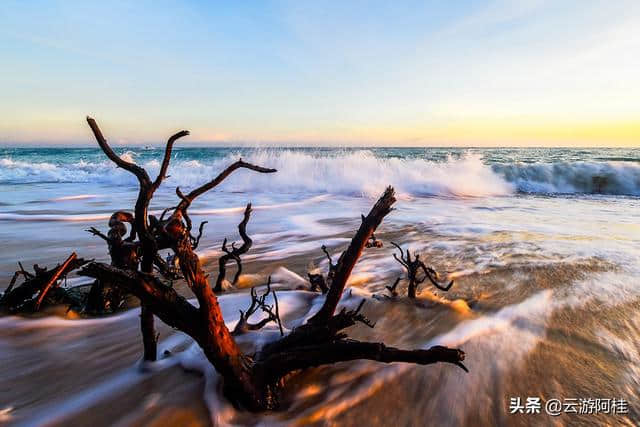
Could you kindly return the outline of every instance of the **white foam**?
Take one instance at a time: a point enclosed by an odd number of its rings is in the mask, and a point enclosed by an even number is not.
[[[400,193],[426,195],[469,196],[502,195],[511,193],[514,189],[498,175],[477,156],[469,155],[461,159],[438,162],[416,159],[381,158],[366,150],[350,152],[334,157],[320,157],[312,154],[290,150],[257,150],[246,157],[250,162],[278,169],[278,173],[267,176],[247,171],[238,171],[220,186],[219,190],[248,192],[311,193],[326,193],[373,196],[378,194],[388,185],[394,185]],[[106,161],[94,164],[86,162],[71,164],[31,163],[4,158],[0,160],[0,182],[14,183],[62,182],[119,184],[117,185],[136,185],[135,177]],[[195,160],[173,162],[166,184],[173,186],[192,187],[206,182],[207,178],[215,176],[233,161],[237,160],[237,156],[229,156],[208,162]],[[160,165],[156,159],[143,164],[151,175],[156,175]],[[130,162],[135,157],[133,153],[127,152],[121,156]]]
[[[388,185],[394,185],[402,197],[410,195],[475,196],[508,195],[516,191],[534,193],[596,193],[630,195],[640,195],[640,166],[636,163],[611,161],[602,162],[510,163],[489,165],[476,153],[442,161],[414,158],[382,158],[367,150],[350,151],[331,156],[292,150],[255,150],[245,156],[246,161],[278,169],[278,173],[267,176],[248,171],[237,171],[217,189],[224,191],[298,193],[325,193],[372,196],[378,194]],[[135,177],[106,160],[95,163],[85,161],[57,164],[46,162],[29,162],[3,157],[0,161],[0,183],[68,182],[136,185]],[[228,154],[225,158],[173,161],[167,185],[187,187],[196,186],[215,176],[240,156]],[[143,164],[152,176],[158,172],[160,163],[156,158]],[[134,161],[137,155],[130,150],[120,156],[128,161]]]

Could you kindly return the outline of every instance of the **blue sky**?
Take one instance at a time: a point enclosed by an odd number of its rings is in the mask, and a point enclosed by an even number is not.
[[[638,145],[640,137],[640,1],[588,1],[330,2],[86,1],[3,1],[0,7],[0,115],[0,144],[89,144],[91,140],[83,117],[93,115],[115,143],[158,143],[179,128],[192,130],[191,143],[227,143],[314,145]]]

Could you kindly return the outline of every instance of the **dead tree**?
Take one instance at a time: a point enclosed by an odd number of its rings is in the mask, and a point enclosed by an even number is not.
[[[251,302],[246,311],[240,310],[240,318],[232,333],[234,336],[261,329],[270,322],[275,322],[278,326],[281,336],[285,334],[284,333],[279,313],[278,302],[276,292],[271,287],[271,276],[269,276],[265,291],[262,295],[258,296],[254,286],[251,290]],[[267,316],[257,323],[249,323],[248,320],[259,309]],[[274,304],[270,305],[265,302],[270,294],[273,296]]]
[[[407,272],[408,287],[407,296],[412,299],[415,299],[418,286],[424,282],[428,278],[431,283],[437,288],[443,291],[448,291],[454,283],[451,280],[447,285],[443,285],[438,282],[439,279],[438,274],[434,269],[426,266],[422,260],[420,260],[420,255],[416,253],[412,260],[410,250],[408,248],[405,253],[400,246],[393,242],[390,243],[400,251],[400,258],[394,253],[393,255],[394,259],[400,263],[404,267]],[[397,280],[393,287],[392,296],[398,283]],[[419,277],[420,270],[423,272],[423,276]]]
[[[279,340],[264,346],[255,355],[243,354],[226,326],[215,294],[199,259],[193,250],[188,209],[195,198],[218,185],[236,169],[245,168],[264,173],[270,173],[276,170],[256,166],[239,160],[211,181],[185,195],[178,188],[176,192],[181,201],[167,220],[156,220],[152,228],[138,228],[137,233],[146,232],[147,243],[143,242],[143,264],[149,249],[171,248],[178,260],[182,275],[199,302],[197,308],[156,276],[151,269],[139,271],[120,268],[102,263],[92,262],[80,272],[87,276],[111,281],[141,299],[143,305],[169,325],[189,334],[200,346],[205,355],[222,377],[225,395],[236,404],[250,410],[259,411],[279,408],[280,391],[288,374],[302,369],[349,360],[368,359],[388,363],[399,361],[420,364],[443,362],[455,364],[466,370],[462,362],[465,354],[460,350],[437,346],[431,348],[408,351],[386,346],[382,343],[364,342],[348,339],[342,331],[358,322],[371,324],[361,313],[362,304],[355,310],[343,309],[336,314],[336,309],[349,276],[367,242],[395,201],[393,189],[389,187],[374,206],[336,265],[335,274],[323,305],[310,321],[294,329]],[[139,179],[140,189],[136,210],[134,226],[138,227],[152,194],[147,191],[143,179]],[[104,151],[112,153],[103,138],[98,138]],[[89,119],[95,134],[101,136],[94,121]],[[168,143],[166,153],[171,151]]]
[[[7,288],[0,299],[0,308],[12,312],[37,312],[44,305],[52,305],[63,304],[71,306],[80,306],[82,302],[60,287],[63,279],[72,271],[86,264],[88,261],[77,257],[75,251],[61,264],[50,270],[45,267],[41,267],[36,264],[32,267],[35,272],[31,273],[25,270],[21,263],[18,263],[20,269],[16,271]],[[24,281],[16,287],[17,280],[21,275]]]
[[[238,231],[244,243],[239,247],[236,247],[233,241],[231,245],[231,249],[228,249],[227,244],[227,238],[224,239],[221,250],[225,254],[219,258],[219,274],[218,274],[214,291],[218,293],[223,291],[223,283],[226,277],[226,264],[233,259],[236,263],[237,269],[231,284],[235,287],[242,272],[242,264],[240,256],[246,253],[251,247],[253,242],[246,232],[246,227],[252,211],[251,203],[248,203],[245,209],[243,219],[238,226]]]

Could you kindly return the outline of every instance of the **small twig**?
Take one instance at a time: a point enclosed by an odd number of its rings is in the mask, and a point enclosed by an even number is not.
[[[192,241],[194,242],[192,246],[194,250],[197,249],[198,246],[203,233],[203,229],[204,227],[208,222],[209,221],[204,221],[200,223],[199,230],[197,237],[195,238],[192,237],[193,240]]]
[[[109,237],[104,234],[94,227],[90,227],[89,229],[85,230],[95,236],[97,236],[108,242],[110,241]]]
[[[20,271],[24,276],[26,278],[34,278],[35,276],[29,272],[25,270],[21,262],[18,262],[19,268],[20,266]]]

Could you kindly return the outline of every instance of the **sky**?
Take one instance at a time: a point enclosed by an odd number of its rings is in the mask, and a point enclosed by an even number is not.
[[[640,1],[541,0],[501,1],[242,1],[238,2],[184,1],[1,0],[0,5],[0,145],[93,145],[84,117],[93,115],[113,144],[159,144],[178,129],[189,129],[192,135],[182,144],[261,145],[506,146],[640,146]]]

